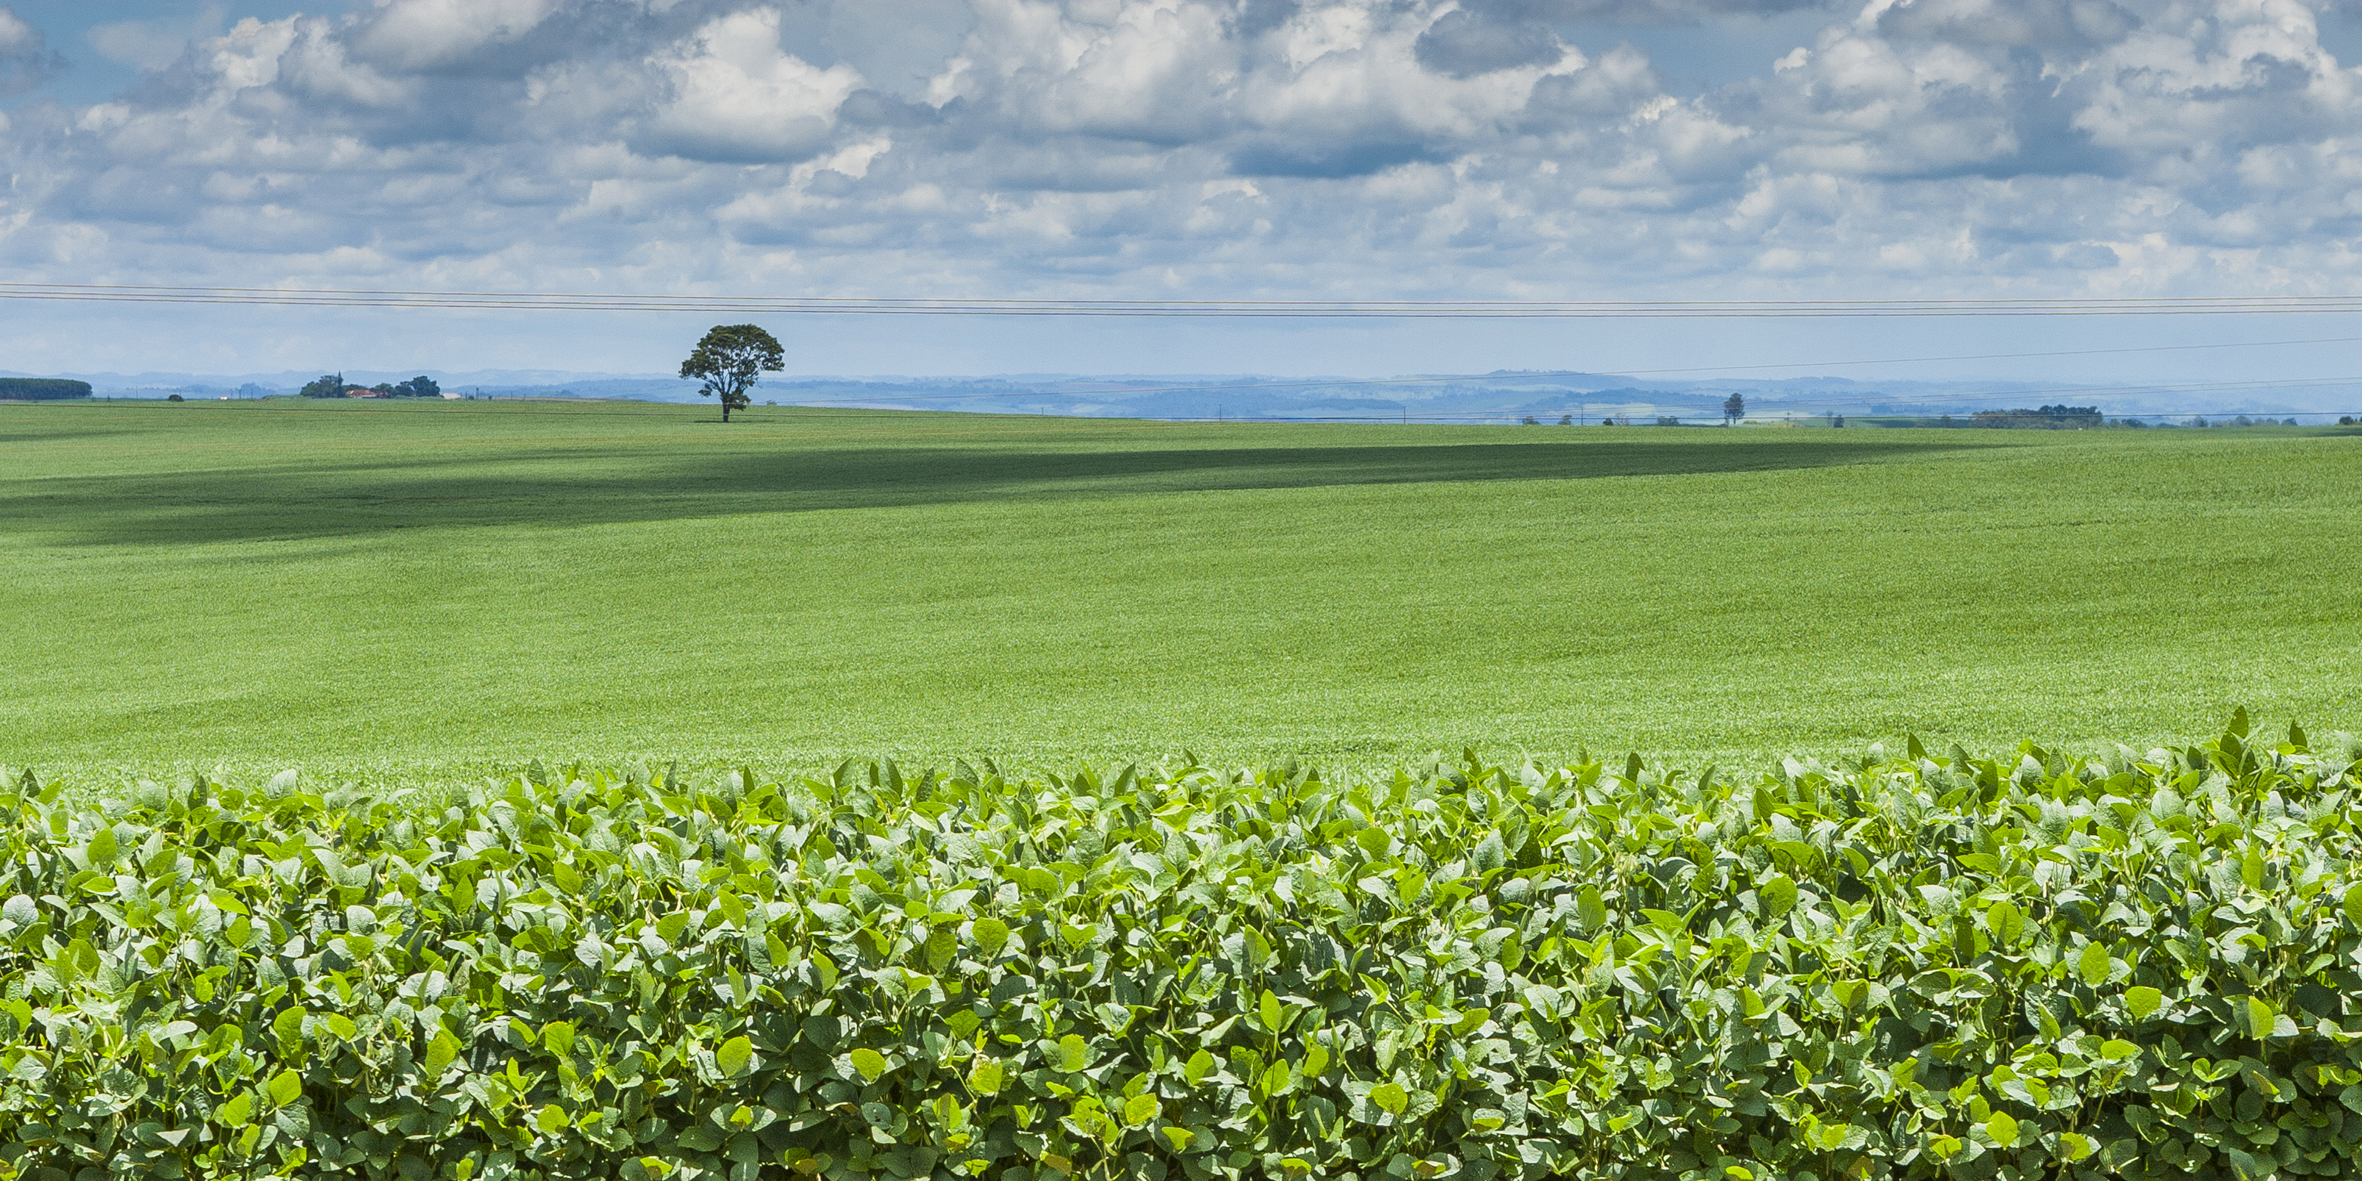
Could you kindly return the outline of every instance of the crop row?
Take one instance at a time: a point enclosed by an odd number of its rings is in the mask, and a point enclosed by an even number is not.
[[[990,767],[911,777],[887,762],[776,782],[746,771],[700,788],[637,768],[524,775],[440,804],[313,795],[290,774],[251,789],[195,780],[137,801],[77,807],[27,773],[0,800],[0,1178],[351,1176],[412,1179],[708,1178],[1491,1181],[1504,1178],[2291,1177],[2350,1173],[2362,1135],[2362,911],[2354,773],[2343,759],[2249,736],[2244,714],[2214,743],[2090,761],[2027,746],[2002,759],[1908,753],[1857,767],[1794,763],[1746,777],[1598,763],[1555,769],[1462,763],[1367,782],[1201,768],[1006,781]]]

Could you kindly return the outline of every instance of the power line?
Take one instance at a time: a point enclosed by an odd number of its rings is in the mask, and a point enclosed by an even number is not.
[[[2362,313],[2362,296],[2222,296],[2115,298],[1690,301],[1527,301],[1181,300],[720,296],[625,294],[74,284],[0,282],[0,299],[69,302],[246,305],[466,310],[678,312],[796,315],[915,315],[938,316],[1319,319],[1565,319],[1838,318],[2309,314]]]
[[[1873,403],[1894,406],[1937,406],[1984,401],[2046,399],[2070,395],[2196,393],[2317,388],[2362,385],[2362,376],[2298,379],[2260,379],[2247,381],[2129,385],[2062,386],[2023,390],[1975,390],[1960,392],[1782,397],[1769,405],[1784,408],[1855,407]],[[925,401],[989,398],[1018,399],[1043,396],[1037,391],[1000,391],[934,395],[886,396],[829,401],[799,400],[797,405],[819,408],[850,408]],[[1423,419],[1486,419],[1519,414],[1578,413],[1593,407],[1624,404],[1585,402],[1548,407],[1535,403],[1487,408],[1420,411]],[[1165,391],[1150,389],[1123,392],[1187,392],[1258,387],[1216,386],[1177,386]],[[1678,395],[1680,391],[1634,391]],[[1347,416],[1312,416],[1344,420]]]
[[[2342,337],[2242,342],[2224,342],[2167,346],[2142,346],[2090,349],[1856,360],[1752,364],[1746,365],[1617,371],[1614,375],[1649,376],[1688,373],[1734,372],[1759,369],[1848,367],[1871,365],[2002,359],[2019,359],[2169,352],[2234,348],[2274,347],[2303,345],[2362,342],[2362,337]]]
[[[1385,378],[1344,378],[1140,385],[1103,384],[1097,386],[1065,384],[1055,389],[1022,392],[990,391],[906,395],[865,401],[948,401],[1050,394],[1129,396],[1141,394],[1432,385],[1466,382],[1506,383],[1584,378],[1610,378],[1788,368],[1826,368],[1950,361],[2063,357],[2362,342],[2362,336],[2286,340],[2009,353],[1778,363],[1659,369],[1506,371],[1474,374],[1417,375]],[[2057,391],[2045,387],[2002,396],[2039,395]],[[2097,390],[2131,387],[2084,387]]]
[[[1907,394],[1783,397],[1762,403],[1764,411],[1821,408],[1858,408],[1871,405],[1899,407],[1939,407],[1956,404],[2104,394],[2189,394],[2362,387],[2362,377],[2325,377],[2296,379],[2256,379],[2247,381],[2041,387],[2033,390],[1979,390]],[[799,399],[783,407],[882,414],[908,413],[895,404],[936,399],[1004,398],[1019,399],[1039,394],[1031,391],[997,391],[983,393],[866,398],[831,402]],[[1534,403],[1511,406],[1424,410],[1417,414],[1422,421],[1482,421],[1527,414],[1581,413],[1628,404],[1582,401],[1554,406]],[[617,407],[695,405],[700,403],[641,402],[634,400],[585,399],[523,394],[516,398],[544,403],[610,403]],[[1248,415],[1240,421],[1360,421],[1353,415]],[[2154,417],[2170,415],[2240,413],[2216,408],[2203,410],[2149,411],[2110,414],[2106,417]],[[992,409],[983,413],[1032,416],[1032,412],[1021,409]],[[1400,412],[1367,416],[1369,421],[1395,421]],[[2339,412],[2283,410],[2269,413],[2311,415]],[[1240,387],[1172,387],[1180,390],[1234,388]],[[369,409],[399,410],[408,408],[391,405]]]
[[[1399,415],[1233,415],[1222,419],[1073,416],[997,410],[976,413],[976,418],[1055,419],[1104,423],[1308,425],[1403,422]],[[513,413],[555,413],[618,416],[651,417],[669,410],[714,409],[708,404],[527,396],[501,402],[504,410]],[[739,410],[749,425],[782,424],[790,421],[899,418],[932,412],[889,408],[833,407],[793,404]],[[2245,414],[2259,415],[2263,421],[2250,425],[2276,425],[2281,418],[2326,419],[2339,416],[2362,419],[2362,410],[2244,410],[2217,407],[2101,414],[2102,419],[2116,421],[2194,417],[2222,418]],[[1493,411],[1443,412],[1419,415],[1408,424],[1437,426],[1497,424],[1517,416],[1574,413],[1577,407],[1557,409],[1523,408]],[[257,406],[248,401],[238,411],[243,414],[314,413],[309,408]],[[157,402],[161,399],[108,397],[84,402],[50,403],[46,405],[124,404]],[[1856,413],[1849,416],[1862,419],[1925,418],[1924,414]],[[343,413],[401,413],[410,407],[370,407],[339,411]],[[790,417],[766,417],[758,412],[763,409],[803,411]],[[1954,427],[1974,426],[1969,418],[1957,418]],[[1782,403],[1767,410],[1785,410],[1797,404]],[[583,436],[579,441],[605,440],[607,436]],[[1767,419],[1775,414],[1749,415]],[[1605,409],[1594,403],[1589,410]]]

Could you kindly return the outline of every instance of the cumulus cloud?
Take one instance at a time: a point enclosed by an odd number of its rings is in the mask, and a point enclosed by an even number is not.
[[[19,274],[413,282],[458,286],[1025,294],[1564,295],[1692,289],[1892,291],[2166,291],[2178,285],[2346,286],[2357,222],[2362,79],[2321,46],[2314,10],[2298,0],[1880,0],[1821,11],[1820,28],[1730,85],[1677,94],[1662,79],[1683,63],[1654,61],[1615,27],[1799,9],[1708,0],[381,0],[346,15],[251,19],[187,45],[132,92],[92,107],[19,107],[0,146],[16,185],[0,195],[0,258]],[[0,80],[55,67],[37,32],[0,8]],[[893,37],[886,10],[926,26]]]
[[[1555,29],[1544,20],[1503,20],[1480,11],[1462,9],[1447,13],[1422,32],[1414,45],[1418,62],[1429,69],[1461,78],[1522,66],[1553,64],[1567,52]]]
[[[829,143],[838,110],[862,80],[857,71],[842,64],[822,69],[780,49],[780,11],[765,7],[719,17],[652,59],[670,83],[670,93],[636,142],[641,150],[709,161],[758,162],[801,159]]]
[[[1831,5],[1831,0],[1463,0],[1462,9],[1491,19],[1515,21],[1601,21],[1646,25],[1693,24],[1719,17],[1745,16],[1764,17]]]
[[[114,62],[143,70],[161,69],[177,60],[193,40],[219,33],[226,10],[217,3],[207,5],[184,19],[127,20],[96,25],[86,32],[85,38],[101,55]]]
[[[403,70],[442,71],[491,50],[525,40],[561,7],[560,0],[389,0],[363,21],[353,37],[367,56]]]
[[[0,6],[0,95],[20,93],[39,85],[65,67],[64,58],[48,48],[44,34],[8,7]]]
[[[1883,35],[1900,39],[1949,41],[1972,44],[2067,47],[2087,43],[2107,43],[2119,40],[2140,25],[2136,15],[2111,0],[1899,0],[1877,14],[1877,27]]]

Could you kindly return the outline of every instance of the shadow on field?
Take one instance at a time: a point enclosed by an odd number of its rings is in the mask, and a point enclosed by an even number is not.
[[[112,429],[80,429],[70,432],[20,432],[0,433],[0,445],[18,444],[45,445],[80,442],[103,437],[141,433],[132,430]]]
[[[43,534],[74,544],[164,544],[359,535],[397,528],[481,525],[569,526],[769,512],[980,502],[1004,499],[1461,481],[1540,480],[1725,473],[1842,465],[1962,449],[1959,444],[1911,440],[1838,442],[1807,438],[1732,443],[1614,442],[1073,451],[912,448],[801,450],[699,456],[524,452],[469,458],[426,456],[414,463],[363,465],[310,464],[199,473],[45,479],[0,501],[0,533]]]

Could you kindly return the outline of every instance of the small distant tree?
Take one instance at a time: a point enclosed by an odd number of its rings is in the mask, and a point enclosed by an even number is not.
[[[713,327],[701,340],[690,357],[681,364],[680,377],[701,379],[701,396],[718,397],[726,423],[733,408],[743,408],[751,404],[750,391],[763,371],[782,371],[784,364],[784,351],[774,337],[758,325],[744,324]]]
[[[1521,425],[1539,425],[1539,420],[1535,417],[1531,415],[1521,417]]]
[[[1743,419],[1745,415],[1745,401],[1741,393],[1733,392],[1723,403],[1723,415],[1726,425],[1731,425]]]
[[[424,398],[441,396],[439,384],[423,374],[394,386],[394,392],[399,396]]]
[[[1566,415],[1562,415],[1557,424],[1563,426],[1575,424],[1573,415],[1570,414]]]
[[[344,396],[345,382],[342,373],[332,375],[325,375],[303,386],[299,395],[306,398],[332,398]]]

